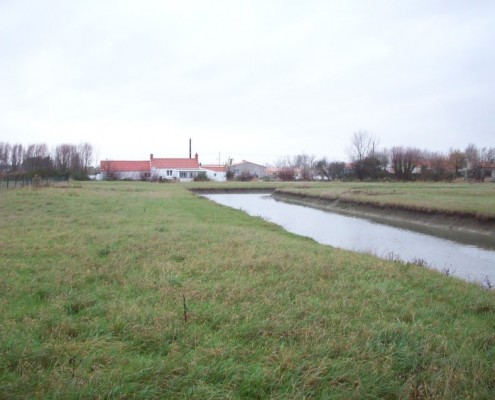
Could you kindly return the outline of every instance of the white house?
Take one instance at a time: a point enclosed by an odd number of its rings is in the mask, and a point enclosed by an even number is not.
[[[100,173],[101,179],[131,180],[145,180],[150,178],[150,165],[149,161],[107,161],[101,161],[100,166]]]
[[[201,167],[206,173],[209,180],[211,180],[219,182],[225,182],[226,180],[226,167],[221,165],[201,165]]]
[[[172,180],[182,182],[188,182],[193,180],[199,173],[207,173],[207,171],[201,168],[198,161],[198,156],[196,153],[195,158],[154,158],[152,153],[149,161],[124,161],[120,160],[104,161],[100,162],[101,179],[132,180]]]
[[[478,178],[482,180],[485,179],[489,179],[495,183],[495,162],[484,161],[474,160],[467,160],[467,164],[466,167],[463,171],[465,178],[478,174]]]
[[[156,158],[150,153],[150,159],[146,161],[101,161],[100,166],[100,173],[96,179],[137,180],[168,180],[182,182],[188,182],[192,181],[200,174],[205,174],[208,179],[220,182],[226,181],[226,167],[219,165],[208,165],[202,166],[198,160],[198,154],[193,158]]]
[[[183,182],[190,182],[200,173],[205,172],[200,166],[198,160],[198,154],[195,155],[195,158],[154,158],[152,153],[150,156],[150,170],[152,179],[173,180]]]

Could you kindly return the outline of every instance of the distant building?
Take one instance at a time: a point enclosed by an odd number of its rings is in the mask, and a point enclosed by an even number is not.
[[[218,182],[222,182],[226,181],[227,168],[223,165],[200,165],[203,170],[205,170],[207,175],[208,179],[213,180]]]
[[[466,179],[472,178],[480,180],[489,179],[495,182],[495,162],[484,161],[474,160],[467,160],[467,164],[462,173]]]
[[[100,174],[98,179],[133,180],[168,180],[182,182],[189,182],[194,180],[199,174],[204,173],[210,180],[221,181],[226,181],[226,173],[223,166],[223,172],[215,168],[219,166],[202,167],[198,160],[198,154],[193,158],[155,158],[151,153],[149,161],[101,161],[100,166]]]
[[[150,178],[150,165],[149,161],[111,161],[107,160],[100,162],[100,173],[98,179],[127,180],[145,180]]]
[[[185,182],[190,182],[200,173],[205,171],[200,168],[198,160],[198,154],[196,153],[195,158],[154,158],[152,153],[150,156],[150,166],[151,178],[154,180],[164,179]]]
[[[233,173],[234,177],[239,177],[244,175],[247,176],[252,176],[258,178],[264,178],[267,174],[267,168],[264,166],[244,160],[242,162],[231,165],[229,169]]]

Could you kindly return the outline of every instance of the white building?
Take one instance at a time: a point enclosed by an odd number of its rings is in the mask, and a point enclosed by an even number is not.
[[[206,171],[207,176],[209,180],[220,182],[224,182],[227,180],[226,177],[226,167],[221,165],[201,165],[201,168]]]
[[[226,172],[224,166],[208,166],[202,167],[198,160],[198,154],[193,158],[155,158],[151,153],[149,161],[101,161],[100,166],[101,175],[99,174],[100,179],[131,180],[166,180],[182,182],[188,182],[192,181],[200,174],[205,174],[208,179],[221,182],[226,180]]]
[[[243,175],[248,175],[253,177],[262,178],[267,175],[267,168],[264,166],[247,161],[245,160],[241,162],[230,166],[230,170],[233,174],[235,178]]]
[[[107,161],[100,161],[100,173],[101,179],[130,180],[145,180],[150,178],[150,166],[149,161]]]
[[[154,158],[152,153],[150,156],[150,166],[151,178],[155,180],[173,180],[183,182],[188,182],[193,181],[198,174],[204,172],[199,165],[197,153],[194,158]]]

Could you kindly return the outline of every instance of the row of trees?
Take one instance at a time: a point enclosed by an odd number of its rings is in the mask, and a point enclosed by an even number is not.
[[[348,162],[340,161],[330,161],[326,158],[318,159],[314,156],[302,154],[291,157],[286,157],[278,161],[278,178],[284,180],[310,180],[316,177],[326,180],[369,180],[392,179],[403,181],[409,181],[418,179],[435,181],[448,180],[453,180],[460,177],[480,181],[491,176],[495,168],[495,148],[478,148],[471,143],[464,151],[457,149],[451,149],[447,154],[410,147],[397,146],[389,149],[379,149],[378,144],[378,139],[371,133],[364,131],[354,133],[347,151],[349,158]]]
[[[63,144],[56,146],[53,152],[50,152],[48,147],[45,143],[31,144],[25,146],[17,143],[12,145],[4,142],[0,142],[0,171],[3,176],[16,177],[23,177],[30,178],[36,175],[41,177],[60,176],[72,177],[74,179],[87,179],[93,156],[93,146],[88,143],[83,143],[78,145],[68,144]]]

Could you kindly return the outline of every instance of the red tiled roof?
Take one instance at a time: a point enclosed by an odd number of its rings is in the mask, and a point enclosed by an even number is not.
[[[150,161],[101,161],[100,165],[101,171],[106,172],[150,172]]]
[[[201,167],[207,170],[218,172],[224,172],[226,171],[226,167],[222,165],[202,165]]]
[[[151,161],[151,168],[162,169],[199,169],[199,164],[197,158],[153,158]]]

